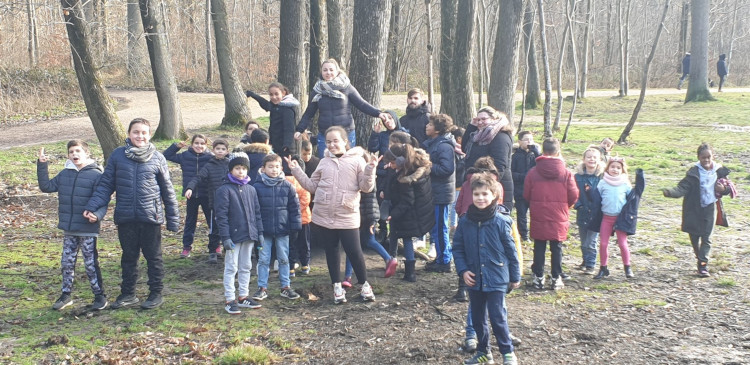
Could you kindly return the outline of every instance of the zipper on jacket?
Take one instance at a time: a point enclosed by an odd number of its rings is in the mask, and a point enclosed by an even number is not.
[[[72,220],[74,213],[73,207],[74,199],[75,192],[77,184],[77,180],[79,176],[81,171],[77,171],[75,176],[73,185],[71,193],[70,203],[71,211],[69,219],[68,227],[72,232]]]
[[[137,215],[137,203],[138,199],[137,199],[136,195],[138,191],[137,187],[138,179],[138,170],[140,163],[138,162],[132,161],[135,163],[135,167],[133,177],[133,219],[136,219]]]

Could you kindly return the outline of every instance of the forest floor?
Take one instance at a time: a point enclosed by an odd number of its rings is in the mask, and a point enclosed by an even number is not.
[[[471,355],[461,352],[467,304],[451,299],[457,287],[456,274],[426,273],[419,261],[417,283],[404,283],[402,266],[393,278],[383,279],[383,262],[373,251],[366,251],[369,278],[378,300],[369,304],[361,301],[355,288],[347,293],[348,303],[335,305],[322,251],[314,249],[311,275],[294,277],[292,285],[303,297],[293,302],[278,296],[278,279],[271,274],[269,296],[261,308],[230,317],[222,308],[222,265],[208,265],[204,251],[205,224],[201,221],[192,257],[180,260],[181,233],[164,232],[165,304],[156,310],[127,309],[92,312],[85,307],[92,299],[80,261],[73,305],[60,312],[49,309],[59,294],[59,269],[61,232],[57,229],[56,195],[38,193],[33,160],[40,142],[50,152],[52,174],[61,169],[65,158],[64,143],[55,141],[71,138],[61,134],[72,129],[68,121],[41,125],[27,124],[27,145],[4,142],[0,157],[0,246],[0,363],[212,363],[377,364],[459,364]],[[750,358],[750,247],[747,243],[750,212],[750,133],[743,132],[749,124],[750,96],[726,92],[716,103],[683,104],[673,89],[669,94],[650,97],[643,112],[643,125],[635,128],[629,144],[617,145],[614,152],[626,157],[631,169],[639,167],[646,171],[647,187],[641,204],[638,234],[629,238],[636,279],[625,279],[617,247],[610,246],[611,276],[599,282],[573,268],[582,260],[576,227],[572,224],[564,252],[564,268],[572,276],[561,291],[537,290],[530,287],[531,244],[525,244],[523,286],[508,296],[509,325],[513,333],[524,342],[516,349],[521,364],[747,364]],[[680,200],[663,198],[658,189],[675,185],[695,160],[695,148],[706,139],[716,145],[717,159],[734,171],[731,176],[738,185],[739,197],[725,200],[731,227],[714,230],[709,279],[698,278],[688,236],[680,231]],[[569,167],[573,167],[588,144],[619,133],[636,99],[590,98],[578,108],[580,114],[597,123],[574,122],[564,153]],[[110,214],[104,219],[99,248],[102,271],[110,300],[118,295],[120,247]],[[123,121],[138,115],[158,119],[155,100],[146,101],[148,92],[126,92],[145,99],[131,99],[128,105],[153,104],[153,116],[140,109],[120,116]],[[222,105],[198,118],[199,106],[183,115],[195,121],[220,119]],[[144,263],[137,295],[143,300],[146,295]],[[179,168],[171,165],[176,190],[181,188]],[[542,125],[531,118],[526,128],[538,132]],[[203,127],[208,136],[227,132]],[[403,96],[393,97],[394,108],[401,104]],[[158,142],[158,149],[165,149],[170,142]],[[205,100],[220,96],[204,95]],[[257,277],[252,275],[251,290]]]

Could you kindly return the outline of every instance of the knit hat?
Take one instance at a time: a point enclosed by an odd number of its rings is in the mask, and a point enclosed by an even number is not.
[[[228,157],[229,161],[228,168],[230,173],[234,167],[238,165],[242,165],[247,169],[249,169],[249,160],[248,155],[244,152],[232,152]]]

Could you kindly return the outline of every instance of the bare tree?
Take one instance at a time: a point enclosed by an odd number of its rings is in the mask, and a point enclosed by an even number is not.
[[[544,112],[544,138],[552,137],[551,114],[551,79],[549,61],[546,32],[546,26],[544,13],[543,0],[537,0],[537,9],[539,17],[540,31],[540,39],[542,51],[542,56],[545,79],[545,100],[543,108]]]
[[[280,13],[280,32],[278,70],[278,80],[290,90],[300,100],[304,100],[304,95],[306,91],[306,85],[304,55],[304,27],[299,26],[304,23],[304,0],[281,0]]]
[[[671,0],[665,0],[664,8],[650,52],[645,62],[641,84],[641,89],[638,101],[628,123],[618,139],[616,143],[625,143],[631,132],[635,124],[644,101],[647,87],[650,66],[654,58],[660,37],[661,34],[664,27],[664,22],[666,18]]]
[[[114,149],[121,145],[126,136],[122,126],[114,110],[114,103],[101,82],[98,68],[95,64],[90,49],[90,42],[80,0],[61,0],[62,8],[71,49],[72,57],[80,89],[86,108],[103,151],[106,160]]]
[[[327,51],[326,42],[327,37],[326,32],[326,26],[327,22],[326,15],[325,0],[309,0],[310,7],[309,56],[309,76],[308,88],[312,88],[318,80],[320,73],[322,63],[326,58]]]
[[[475,114],[474,94],[473,89],[471,60],[472,54],[474,31],[474,22],[475,4],[474,0],[458,0],[457,18],[455,36],[456,43],[453,47],[453,63],[450,74],[451,80],[451,95],[446,95],[442,94],[442,100],[450,97],[453,101],[453,114],[449,113],[457,125],[465,126],[470,122]]]
[[[206,50],[206,84],[211,85],[213,81],[213,51],[212,38],[211,7],[211,0],[206,0],[205,5],[204,23],[204,27]]]
[[[227,18],[227,12],[224,0],[211,0],[212,14],[216,46],[216,52],[221,83],[225,106],[225,113],[221,123],[221,127],[226,127],[242,125],[252,118],[243,89],[239,80],[233,58],[233,50],[229,34],[229,28]]]
[[[689,83],[687,92],[685,102],[698,101],[715,100],[712,96],[708,88],[708,44],[709,24],[710,0],[691,0],[691,47],[690,68]]]
[[[523,28],[526,69],[524,101],[524,108],[529,108],[534,109],[538,108],[541,101],[541,94],[539,84],[539,71],[537,66],[535,44],[533,35],[533,31],[535,19],[534,5],[533,1],[528,1],[526,5]]]
[[[328,30],[328,37],[329,57],[335,59],[343,67],[346,65],[344,57],[345,51],[344,30],[341,0],[326,0],[326,7]]]
[[[147,57],[146,52],[147,49],[145,39],[143,36],[143,29],[138,0],[128,0],[127,7],[127,25],[128,29],[127,38],[127,64],[128,74],[131,80],[138,82],[146,78],[148,70],[146,64]]]
[[[401,35],[399,31],[400,15],[400,0],[393,0],[391,13],[390,16],[390,23],[388,36],[388,40],[386,64],[388,65],[388,71],[385,84],[386,84],[386,90],[391,91],[397,89],[399,83],[398,79],[399,75],[399,60],[400,56],[398,51],[399,39]]]
[[[570,29],[571,55],[573,60],[575,80],[573,101],[562,140],[563,143],[567,141],[568,133],[576,108],[579,86],[579,71],[577,57],[574,29],[574,17],[576,13],[576,8],[578,0],[570,0],[566,2],[566,17],[568,26]]]
[[[27,0],[27,8],[28,30],[28,39],[27,46],[29,58],[29,67],[33,68],[37,66],[38,60],[39,55],[38,50],[39,45],[38,42],[37,21],[35,4],[31,0]]]
[[[430,106],[434,105],[434,78],[433,53],[434,49],[432,29],[432,17],[431,0],[425,0],[426,12],[427,34],[427,43],[428,65],[428,73],[427,77],[428,85],[428,101]]]
[[[441,14],[441,28],[440,32],[441,38],[440,42],[439,65],[439,78],[441,102],[440,113],[448,114],[452,116],[455,114],[455,102],[453,98],[453,91],[451,87],[451,76],[453,72],[454,58],[454,49],[456,42],[456,16],[458,0],[441,0],[440,6]]]
[[[629,60],[630,26],[631,0],[618,0],[617,8],[618,26],[618,32],[620,43],[620,85],[619,96],[627,96],[629,87]],[[624,7],[624,16],[623,13],[623,1],[625,2]]]
[[[568,47],[569,33],[573,32],[570,24],[566,23],[563,34],[558,56],[557,82],[556,83],[558,101],[554,123],[552,129],[555,131],[559,131],[560,127],[559,128],[562,112],[564,99],[562,91],[562,81],[563,75],[562,73],[565,60],[565,52]]]
[[[682,73],[681,65],[681,61],[684,54],[689,51],[687,48],[687,43],[689,34],[690,18],[690,0],[683,0],[681,11],[680,23],[679,50],[677,56],[676,62],[677,66],[677,73]]]
[[[586,8],[586,21],[584,31],[582,63],[582,70],[579,94],[580,98],[585,98],[588,85],[589,62],[589,58],[591,51],[591,39],[592,28],[594,27],[593,20],[593,15],[595,11],[594,6],[594,0],[586,0],[587,5]]]
[[[523,21],[524,5],[524,0],[501,0],[497,31],[495,41],[495,51],[492,59],[491,76],[488,95],[489,104],[498,110],[504,112],[512,120],[515,108],[514,98],[518,79],[518,63],[520,51],[521,30]]]

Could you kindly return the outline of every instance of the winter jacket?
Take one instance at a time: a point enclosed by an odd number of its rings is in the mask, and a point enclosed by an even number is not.
[[[456,202],[455,210],[458,215],[462,216],[467,213],[469,206],[473,204],[473,196],[471,186],[471,179],[474,174],[478,173],[487,172],[486,170],[473,167],[471,167],[466,171],[465,179],[461,188],[458,198]],[[502,204],[502,196],[498,197],[499,204]],[[500,189],[500,194],[503,194],[503,188],[501,184]],[[493,176],[497,181],[497,177],[492,173]]]
[[[293,97],[284,99],[278,104],[274,104],[254,92],[247,91],[248,95],[257,101],[261,108],[266,111],[270,112],[269,121],[269,126],[270,144],[274,152],[287,156],[297,153],[297,144],[294,140],[295,126],[297,117],[296,108],[300,106],[299,101]]]
[[[392,130],[387,130],[377,133],[371,133],[368,143],[368,151],[374,153],[379,153],[380,156],[384,156],[388,149],[390,144],[389,139],[391,134],[395,131],[408,132],[400,124],[398,120],[395,120],[397,126]],[[381,160],[378,164],[376,172],[377,178],[377,183],[381,184],[386,175],[385,162]]]
[[[390,222],[391,236],[399,238],[420,237],[426,233],[431,231],[436,222],[434,214],[433,192],[432,191],[428,166],[422,166],[409,175],[399,177],[393,181],[389,190],[391,195]]]
[[[507,292],[508,283],[520,281],[521,274],[520,265],[511,229],[512,221],[510,217],[495,212],[495,217],[485,222],[474,222],[466,215],[460,218],[452,242],[454,260],[458,274],[461,278],[464,272],[469,271],[475,274],[476,284],[468,289],[485,292],[496,291]]]
[[[83,215],[86,205],[93,194],[101,178],[102,170],[94,161],[78,170],[73,162],[68,159],[63,170],[50,180],[48,170],[48,163],[37,161],[37,179],[41,191],[47,193],[58,192],[58,228],[66,232],[64,234],[94,236],[99,234],[101,219],[92,224]],[[98,218],[106,215],[107,205],[94,212]]]
[[[308,106],[299,123],[296,130],[303,133],[308,128],[313,117],[318,111],[318,130],[322,133],[332,126],[341,126],[348,132],[353,131],[355,127],[350,105],[355,107],[363,113],[375,117],[379,117],[380,111],[362,98],[354,86],[348,85],[347,87],[339,91],[347,97],[340,99],[322,95],[316,103],[312,101],[318,93],[314,91],[311,92],[310,99]]]
[[[214,211],[219,234],[222,241],[230,239],[235,243],[250,241],[258,241],[260,235],[263,235],[264,229],[257,192],[251,184],[241,185],[232,182],[225,178],[225,183],[216,191]]]
[[[312,155],[310,159],[305,164],[305,169],[304,167],[305,174],[309,177],[311,177],[313,172],[316,170],[320,162],[320,158],[315,155]]]
[[[311,194],[302,187],[299,183],[293,176],[290,175],[285,177],[293,186],[297,194],[300,206],[301,217],[301,221],[302,225],[311,223],[311,211],[309,206],[311,201]]]
[[[574,206],[577,212],[576,217],[576,222],[579,227],[584,228],[588,228],[594,218],[595,202],[592,201],[591,196],[591,192],[596,189],[601,177],[602,172],[591,174],[585,172],[585,167],[580,166],[574,177],[579,191],[579,197]]]
[[[125,146],[115,149],[110,156],[100,182],[91,198],[86,206],[86,210],[96,212],[107,206],[111,198],[112,194],[116,192],[116,204],[114,212],[114,223],[118,225],[124,223],[139,223],[162,224],[166,222],[167,229],[174,232],[178,231],[180,222],[178,205],[165,157],[156,150],[147,162],[138,162],[125,156]],[[100,220],[104,217],[97,215]]]
[[[717,73],[719,77],[725,76],[728,74],[726,65],[726,61],[723,59],[721,59],[717,61]]]
[[[560,158],[550,157],[542,155],[536,159],[536,166],[529,171],[524,182],[524,198],[529,202],[530,214],[530,236],[536,240],[545,240],[566,241],[569,223],[569,210],[574,204],[578,198],[579,193],[572,173],[566,169],[564,161]]]
[[[683,197],[682,210],[682,219],[681,230],[689,234],[703,236],[711,234],[715,223],[715,202],[705,207],[701,207],[700,180],[700,173],[697,166],[693,166],[687,172],[685,177],[680,181],[676,187],[666,190],[667,196],[674,198]]]
[[[419,107],[412,109],[407,107],[405,115],[400,118],[400,125],[407,130],[409,134],[419,142],[421,148],[423,142],[428,139],[425,128],[429,121],[431,107],[428,101],[424,101]]]
[[[537,145],[530,145],[528,151],[522,149],[517,147],[511,157],[511,166],[512,178],[514,186],[514,199],[523,198],[524,184],[525,177],[530,169],[536,165],[535,159],[541,155]]]
[[[354,147],[345,152],[341,157],[337,157],[326,150],[325,155],[312,175],[308,177],[300,167],[292,168],[292,173],[299,182],[301,186],[314,195],[313,201],[314,205],[312,212],[312,223],[330,229],[352,229],[359,228],[360,224],[359,206],[360,202],[360,191],[369,192],[373,190],[375,185],[375,173],[373,168],[366,164],[363,155],[365,151],[360,147]]]
[[[450,133],[430,139],[424,141],[423,145],[432,163],[432,167],[430,171],[430,178],[432,186],[433,198],[433,203],[436,205],[452,204],[454,200],[455,188],[455,141]]]
[[[213,158],[206,163],[192,180],[188,182],[185,190],[189,189],[194,191],[198,187],[203,187],[206,189],[209,201],[209,206],[213,208],[214,204],[215,194],[219,187],[223,184],[228,172],[228,167],[229,159],[225,157],[222,159]]]
[[[175,142],[163,152],[164,157],[168,160],[179,164],[182,171],[182,186],[183,184],[182,195],[184,196],[188,183],[193,180],[202,167],[206,165],[209,161],[213,159],[213,155],[211,152],[197,153],[189,146],[186,152],[178,153],[180,149]],[[193,190],[193,198],[203,197],[207,195],[209,190],[204,186],[199,186]]]
[[[686,54],[682,60],[682,70],[683,74],[688,74],[690,71],[690,55],[688,54],[687,56]]]
[[[274,185],[268,185],[259,174],[258,180],[253,185],[257,193],[261,210],[260,213],[263,223],[263,230],[266,236],[288,236],[294,231],[299,231],[302,229],[300,204],[294,186],[285,179],[281,179]]]
[[[361,192],[360,205],[360,217],[361,221],[360,228],[368,228],[380,219],[380,212],[375,190],[371,192]]]
[[[512,209],[514,192],[514,188],[511,171],[511,158],[513,142],[510,133],[499,132],[489,144],[485,145],[479,145],[472,142],[472,134],[477,131],[477,127],[473,125],[468,125],[464,134],[462,141],[462,146],[467,156],[465,162],[467,166],[474,166],[475,162],[481,157],[488,156],[492,157],[500,175],[499,181],[502,185],[504,190],[503,203],[508,209]]]
[[[636,185],[635,189],[630,189],[625,198],[625,202],[618,215],[613,228],[613,233],[618,230],[626,232],[629,236],[635,234],[637,218],[638,207],[642,193],[645,187],[645,181],[642,169],[636,169]],[[588,227],[589,230],[599,232],[602,219],[604,214],[602,210],[602,203],[601,186],[597,186],[599,187],[588,193],[593,204],[592,213],[594,217]],[[600,181],[600,185],[603,183]]]
[[[241,144],[236,147],[240,149],[248,155],[249,161],[248,177],[250,177],[250,183],[253,184],[259,179],[259,171],[262,166],[262,161],[265,156],[273,152],[271,146],[272,145],[261,143],[252,143],[250,144]]]

